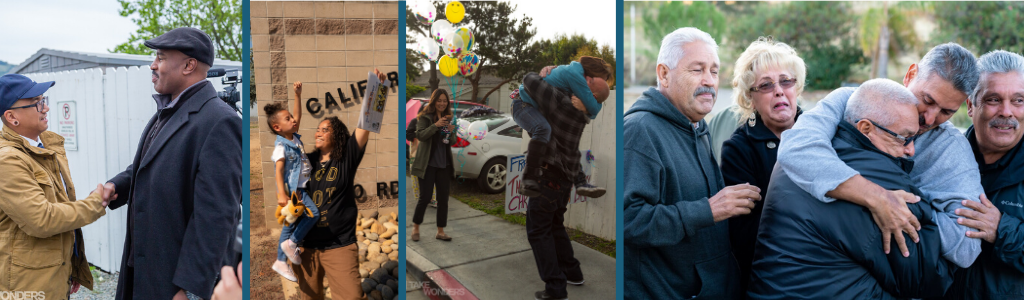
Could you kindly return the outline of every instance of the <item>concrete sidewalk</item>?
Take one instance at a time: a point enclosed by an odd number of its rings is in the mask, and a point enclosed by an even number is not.
[[[476,210],[454,198],[449,199],[448,223],[445,232],[454,239],[446,242],[435,239],[436,227],[436,208],[428,207],[421,227],[420,242],[414,242],[410,239],[413,225],[412,219],[416,204],[410,192],[406,202],[406,224],[407,298],[412,299],[422,299],[419,295],[426,295],[430,299],[532,299],[534,292],[544,290],[544,284],[540,279],[528,240],[525,226],[510,223],[502,219]],[[570,299],[615,299],[615,259],[573,241],[575,257],[580,261],[586,282],[583,286],[569,286],[568,291]],[[424,286],[417,278],[425,278],[429,282]],[[439,289],[446,291],[448,295],[436,295]]]

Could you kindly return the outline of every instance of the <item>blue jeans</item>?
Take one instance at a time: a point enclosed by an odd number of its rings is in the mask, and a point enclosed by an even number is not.
[[[287,258],[283,250],[280,246],[284,241],[290,239],[298,245],[299,245],[307,233],[309,232],[319,219],[320,215],[317,207],[313,200],[311,199],[305,189],[297,189],[297,191],[302,196],[302,202],[311,212],[313,216],[312,217],[304,216],[300,216],[295,223],[284,227],[282,229],[278,243],[278,248],[277,261],[285,261]]]
[[[545,143],[549,142],[552,129],[546,119],[538,109],[516,97],[512,104],[512,113],[514,121],[530,134],[532,140],[536,140]]]

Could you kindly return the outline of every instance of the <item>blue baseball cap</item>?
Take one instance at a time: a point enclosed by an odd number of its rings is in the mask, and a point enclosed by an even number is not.
[[[56,83],[53,81],[38,83],[23,75],[19,74],[7,74],[0,77],[0,113],[7,112],[14,103],[20,99],[32,98],[43,94]]]

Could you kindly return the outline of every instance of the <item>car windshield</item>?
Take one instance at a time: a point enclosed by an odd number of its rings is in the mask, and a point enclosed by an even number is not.
[[[515,125],[507,128],[497,133],[500,135],[516,138],[522,138],[522,129],[519,125]]]
[[[478,121],[483,121],[488,127],[488,131],[492,131],[498,127],[510,121],[511,120],[508,116],[504,115],[496,114],[491,114],[493,115],[477,116],[478,117],[463,118],[467,121],[471,123]]]
[[[457,103],[459,104],[455,106],[455,114],[458,115],[462,115],[463,112],[472,108],[475,107],[482,106],[478,104],[462,103]]]

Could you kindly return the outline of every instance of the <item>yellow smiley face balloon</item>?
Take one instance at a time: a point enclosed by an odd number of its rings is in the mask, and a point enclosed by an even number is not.
[[[461,2],[457,1],[451,1],[446,5],[445,12],[448,21],[454,24],[462,21],[465,15],[465,8]]]

